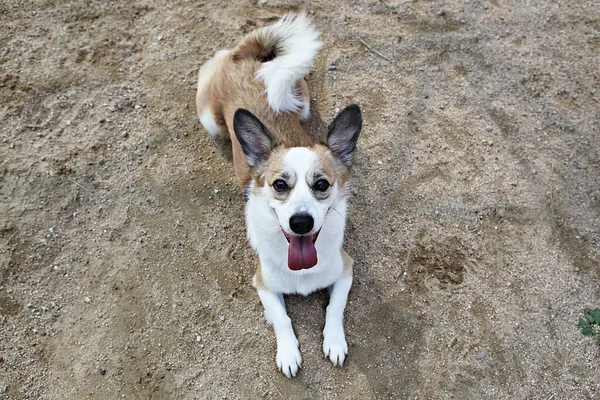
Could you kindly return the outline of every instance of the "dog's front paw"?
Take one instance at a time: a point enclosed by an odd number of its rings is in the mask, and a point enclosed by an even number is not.
[[[343,328],[329,329],[324,329],[324,335],[323,348],[324,356],[330,359],[334,366],[342,366],[344,362],[345,358],[348,353],[348,348],[344,333]]]
[[[302,358],[298,346],[298,342],[294,337],[294,340],[285,340],[278,342],[276,359],[278,368],[289,378],[295,377],[302,363]]]

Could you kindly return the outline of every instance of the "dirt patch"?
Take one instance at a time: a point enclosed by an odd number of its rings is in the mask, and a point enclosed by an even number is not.
[[[406,272],[408,276],[406,280],[407,284],[419,287],[425,287],[430,280],[436,280],[441,287],[445,287],[448,285],[456,285],[462,283],[466,260],[465,254],[461,249],[462,246],[456,237],[445,238],[438,242],[433,242],[422,232],[415,237],[416,243],[414,248],[410,251],[406,265]]]

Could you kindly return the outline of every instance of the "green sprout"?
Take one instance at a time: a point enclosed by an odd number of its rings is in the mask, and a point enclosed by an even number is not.
[[[591,310],[588,308],[584,308],[584,318],[580,318],[578,322],[578,327],[581,329],[581,333],[586,336],[597,336],[598,345],[600,345],[600,308],[596,308],[595,310]]]

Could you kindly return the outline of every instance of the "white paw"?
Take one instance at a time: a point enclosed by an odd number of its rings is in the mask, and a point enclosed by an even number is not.
[[[278,368],[289,378],[295,377],[302,363],[302,358],[298,346],[298,341],[294,336],[293,340],[289,339],[278,342],[276,360]]]
[[[325,356],[330,359],[334,366],[342,366],[344,362],[345,358],[348,353],[348,348],[343,329],[328,329],[326,328],[324,332],[323,351]]]

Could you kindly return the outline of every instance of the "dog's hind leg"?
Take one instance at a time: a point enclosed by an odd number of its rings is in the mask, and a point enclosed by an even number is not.
[[[220,50],[209,60],[201,67],[198,76],[198,86],[196,100],[197,111],[199,119],[201,123],[211,137],[216,138],[220,136],[228,137],[226,128],[218,124],[210,100],[210,83],[214,76],[219,70],[221,66],[221,62],[229,55],[230,50]]]
[[[277,352],[276,359],[277,365],[282,372],[289,378],[296,375],[302,363],[302,358],[298,346],[299,344],[293,329],[291,320],[287,314],[283,294],[279,293],[274,293],[267,290],[258,289],[257,291],[264,308],[267,321],[273,325],[277,343]]]

